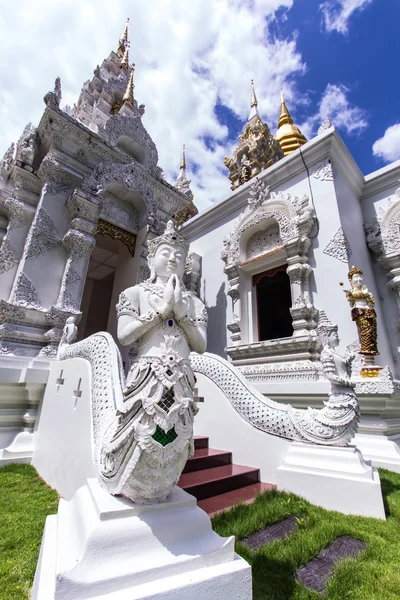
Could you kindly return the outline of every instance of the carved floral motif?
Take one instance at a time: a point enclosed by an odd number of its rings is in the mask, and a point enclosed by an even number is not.
[[[329,158],[325,158],[312,166],[310,171],[312,176],[316,179],[323,181],[334,181],[335,175],[331,160]]]
[[[351,255],[351,248],[349,243],[346,237],[342,227],[340,227],[323,251],[324,254],[331,256],[337,259],[342,262],[347,264]]]

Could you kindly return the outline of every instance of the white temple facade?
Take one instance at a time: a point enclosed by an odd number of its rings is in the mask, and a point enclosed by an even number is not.
[[[183,157],[178,181],[174,187],[163,178],[156,147],[142,123],[144,108],[134,97],[134,66],[129,65],[129,46],[125,29],[118,48],[94,72],[93,79],[85,83],[75,108],[60,109],[61,85],[57,79],[55,90],[45,96],[46,107],[38,127],[28,124],[15,148],[7,152],[1,164],[0,199],[1,230],[0,265],[0,443],[4,460],[30,460],[33,433],[51,362],[55,359],[66,319],[74,316],[80,340],[101,330],[116,334],[115,305],[122,290],[148,277],[146,242],[163,231],[168,220],[174,218],[192,251],[186,269],[186,287],[198,291],[209,312],[208,351],[227,359],[260,391],[277,401],[300,407],[321,407],[331,389],[321,364],[322,343],[316,331],[321,310],[338,326],[342,350],[360,351],[358,331],[341,284],[348,287],[348,274],[353,264],[363,271],[364,282],[375,297],[379,354],[374,361],[382,369],[373,377],[361,377],[362,357],[358,353],[351,373],[362,411],[356,444],[373,464],[400,471],[400,374],[398,361],[400,294],[400,161],[364,177],[331,122],[324,123],[316,137],[307,142],[293,122],[282,97],[280,126],[274,139],[259,115],[253,89],[249,119],[232,159],[225,159],[233,189],[227,198],[197,215]],[[126,370],[136,349],[120,348]]]

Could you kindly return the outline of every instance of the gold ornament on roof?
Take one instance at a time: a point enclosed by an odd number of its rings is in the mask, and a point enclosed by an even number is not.
[[[375,302],[373,295],[363,283],[363,271],[353,265],[348,274],[348,278],[351,286],[350,290],[345,289],[344,291],[351,308],[351,314],[352,320],[356,323],[358,330],[360,345],[359,354],[364,355],[364,362],[365,366],[361,368],[360,373],[362,377],[377,377],[382,368],[374,364],[374,357],[379,354],[377,344],[377,316],[374,308]]]
[[[135,65],[136,64],[132,63],[130,76],[129,77],[127,87],[122,100],[122,106],[127,106],[132,109],[134,108],[134,75]]]
[[[280,115],[278,123],[278,129],[274,137],[279,143],[285,156],[289,154],[307,142],[307,140],[298,127],[293,124],[293,120],[289,112],[283,95],[283,91],[281,91],[281,104]]]
[[[127,18],[126,24],[119,40],[119,44],[117,52],[118,56],[122,59],[124,55],[128,41],[128,34],[129,18]]]
[[[279,160],[284,156],[281,148],[279,144],[273,137],[269,129],[267,124],[263,122],[258,113],[257,106],[257,98],[255,93],[253,80],[251,80],[251,109],[249,117],[244,129],[239,137],[239,144],[233,154],[232,158],[225,157],[224,162],[225,166],[229,169],[229,178],[232,184],[231,189],[235,189],[267,168]]]
[[[120,64],[121,69],[128,71],[129,67],[129,56],[130,42],[127,42],[124,54]]]

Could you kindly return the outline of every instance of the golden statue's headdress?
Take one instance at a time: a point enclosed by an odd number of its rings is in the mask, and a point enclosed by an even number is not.
[[[348,274],[348,278],[350,282],[352,278],[355,274],[363,275],[363,271],[357,268],[353,265],[351,269]]]
[[[165,230],[163,234],[150,240],[148,240],[147,244],[149,251],[149,256],[154,256],[157,249],[161,244],[169,244],[175,246],[180,246],[187,254],[189,247],[189,243],[175,230],[173,220],[168,220]]]

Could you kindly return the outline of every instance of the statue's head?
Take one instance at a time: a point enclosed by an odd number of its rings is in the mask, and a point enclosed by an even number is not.
[[[71,316],[66,319],[66,326],[67,324],[71,324],[75,323],[75,317],[73,316]]]
[[[332,323],[326,315],[325,311],[321,310],[319,313],[319,317],[317,331],[318,336],[321,340],[324,345],[327,344],[332,347],[336,347],[339,345],[338,326]]]
[[[354,266],[352,266],[352,267],[348,274],[348,278],[352,286],[358,289],[362,286],[363,277],[362,279],[363,271],[359,269]]]
[[[154,281],[157,276],[168,279],[172,275],[176,275],[181,279],[185,270],[186,261],[189,245],[186,240],[179,235],[174,227],[172,220],[167,223],[166,228],[163,234],[148,241],[149,254],[148,255],[148,262],[150,270],[150,275],[149,280]]]

